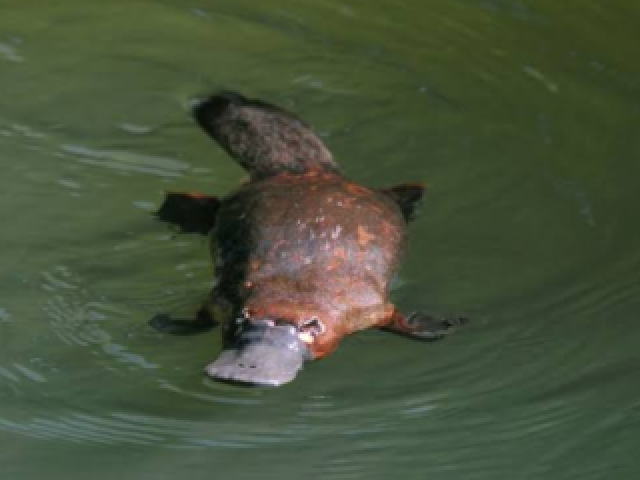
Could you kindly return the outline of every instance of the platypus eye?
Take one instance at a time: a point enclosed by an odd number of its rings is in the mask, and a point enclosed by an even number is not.
[[[314,316],[307,320],[302,323],[299,327],[300,332],[306,333],[310,333],[314,335],[320,335],[326,333],[326,327],[323,322],[321,322],[318,318]]]

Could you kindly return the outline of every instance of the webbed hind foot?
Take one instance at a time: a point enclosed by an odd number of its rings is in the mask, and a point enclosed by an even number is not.
[[[407,316],[395,311],[389,323],[383,326],[382,329],[395,333],[426,341],[433,341],[441,339],[450,334],[455,332],[461,326],[467,323],[468,319],[464,317],[443,317],[435,316],[420,312],[414,312]]]

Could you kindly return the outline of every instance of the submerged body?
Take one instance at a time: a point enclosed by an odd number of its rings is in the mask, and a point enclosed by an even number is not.
[[[251,180],[222,200],[195,194],[171,194],[158,216],[189,230],[203,232],[213,226],[212,254],[215,260],[215,285],[203,311],[205,317],[222,323],[226,348],[206,370],[209,375],[219,380],[262,385],[279,385],[293,379],[304,361],[319,358],[333,351],[344,336],[366,328],[379,327],[424,339],[440,338],[458,324],[460,320],[438,319],[422,314],[405,316],[396,311],[389,299],[390,282],[398,266],[404,245],[406,225],[423,191],[422,186],[406,185],[384,190],[366,188],[343,177],[325,146],[311,130],[295,116],[263,102],[249,100],[233,92],[215,95],[195,109],[197,122],[251,174]]]
[[[284,319],[295,325],[300,325],[315,317],[325,328],[309,347],[315,359],[330,352],[343,336],[387,321],[393,310],[387,299],[390,280],[398,263],[404,238],[404,219],[398,206],[385,194],[350,183],[336,173],[314,173],[303,175],[281,175],[249,183],[224,200],[218,213],[218,222],[214,234],[217,243],[216,268],[218,285],[213,299],[242,306],[251,317]]]

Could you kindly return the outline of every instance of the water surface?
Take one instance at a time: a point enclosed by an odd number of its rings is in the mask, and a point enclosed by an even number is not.
[[[640,68],[637,61],[639,6],[622,0],[570,2],[497,0],[340,2],[312,1],[82,2],[67,0],[34,7],[30,2],[3,1],[0,22],[0,198],[0,474],[8,480],[91,478],[100,479],[311,478],[334,479],[580,479],[637,478],[640,472],[636,446],[640,444],[639,327],[640,234],[637,218],[640,141]],[[155,331],[147,322],[159,312],[189,318],[207,293],[212,275],[206,238],[177,234],[151,217],[166,190],[193,190],[223,195],[237,185],[244,174],[192,124],[188,110],[193,98],[226,86],[291,108],[316,127],[350,176],[372,186],[424,180],[430,189],[420,215],[411,227],[411,248],[392,295],[402,309],[468,314],[473,321],[462,333],[437,344],[425,344],[370,331],[347,339],[336,354],[307,368],[293,384],[274,390],[237,388],[204,380],[201,368],[221,350],[217,333],[177,337]]]

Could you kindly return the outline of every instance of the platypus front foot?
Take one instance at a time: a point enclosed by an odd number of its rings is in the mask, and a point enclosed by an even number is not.
[[[165,333],[175,335],[189,335],[201,333],[209,330],[217,326],[217,323],[206,308],[202,307],[198,312],[195,319],[191,319],[187,320],[174,318],[167,314],[156,314],[149,322],[152,328],[161,333]]]
[[[385,330],[421,340],[429,341],[433,341],[441,339],[454,332],[461,326],[468,322],[468,319],[464,317],[446,317],[436,316],[420,312],[415,312],[406,316],[396,311],[388,324],[381,327]]]
[[[199,233],[205,235],[210,232],[214,225],[217,212],[220,202],[216,197],[198,193],[168,192],[161,207],[155,214],[158,219],[171,224],[179,228],[183,233]]]

